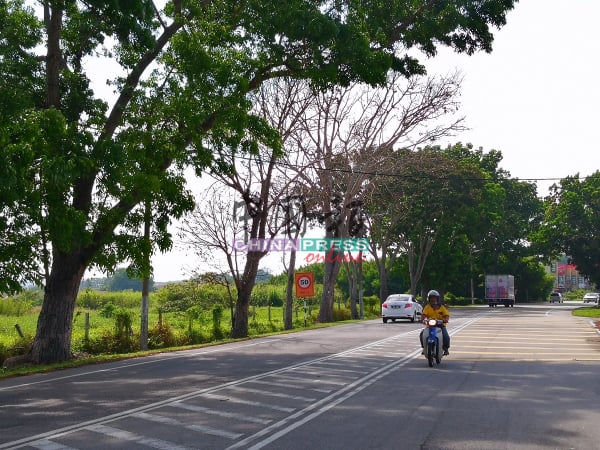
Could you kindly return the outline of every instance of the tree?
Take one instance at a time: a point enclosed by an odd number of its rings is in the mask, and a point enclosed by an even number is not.
[[[544,222],[536,237],[537,245],[546,249],[547,256],[552,256],[561,252],[569,256],[579,272],[590,279],[595,285],[600,286],[600,171],[596,171],[591,175],[583,179],[578,175],[567,177],[561,180],[559,184],[551,186],[551,193],[545,200],[546,207]]]
[[[462,129],[462,118],[451,117],[458,107],[456,98],[460,85],[460,77],[456,73],[447,77],[425,79],[417,76],[407,79],[391,73],[386,86],[373,88],[360,84],[337,88],[315,93],[313,103],[298,116],[300,125],[290,140],[306,158],[299,175],[304,184],[311,186],[320,215],[326,238],[346,238],[354,236],[353,211],[358,211],[353,205],[361,204],[370,185],[379,185],[382,168],[393,168],[394,146],[413,146],[436,139]],[[325,279],[319,319],[322,323],[333,319],[333,301],[335,285],[345,253],[331,248],[325,259]],[[359,295],[355,285],[353,299]],[[353,271],[356,275],[360,276],[360,271]]]
[[[482,181],[483,175],[474,164],[462,164],[444,153],[440,147],[426,147],[413,152],[405,149],[393,152],[390,167],[384,182],[374,186],[369,203],[369,213],[372,217],[373,237],[385,251],[388,258],[393,261],[395,255],[403,254],[407,259],[411,294],[416,295],[418,286],[425,269],[427,260],[438,238],[446,233],[458,236],[463,218],[478,203],[479,191],[473,184]],[[380,258],[380,272],[385,273],[391,269],[391,265],[383,264],[387,259]],[[382,302],[386,295],[384,290],[381,296]],[[382,276],[382,284],[388,278]],[[448,238],[454,241],[454,236]]]
[[[219,172],[232,169],[217,157],[218,149],[251,153],[258,143],[272,136],[264,121],[252,114],[247,95],[266,80],[284,76],[307,79],[317,86],[347,85],[355,80],[381,85],[390,69],[408,76],[425,70],[407,51],[414,47],[434,56],[437,45],[448,45],[460,52],[491,51],[493,36],[489,28],[504,26],[506,12],[513,7],[514,0],[451,0],[420,3],[401,1],[385,7],[376,2],[309,2],[305,0],[232,2],[221,0],[168,0],[162,12],[149,0],[131,2],[107,0],[42,0],[40,11],[25,7],[22,0],[0,2],[0,95],[8,101],[0,106],[0,178],[0,206],[3,229],[0,274],[3,290],[32,280],[44,285],[45,296],[29,358],[33,363],[47,363],[71,359],[71,327],[77,290],[87,268],[94,267],[110,271],[119,263],[128,260],[143,278],[152,269],[143,262],[148,253],[143,240],[144,202],[150,200],[153,220],[151,250],[164,251],[172,246],[168,223],[193,209],[193,196],[186,190],[184,169],[192,165],[198,173],[210,167]],[[95,96],[90,82],[95,70],[89,61],[103,54],[121,67],[111,82],[117,96],[113,104]]]
[[[109,279],[108,291],[120,291],[129,290],[137,292],[142,292],[142,280],[135,278],[130,277],[125,268],[117,268]],[[148,287],[149,291],[154,291],[154,281],[150,278]]]
[[[236,286],[237,295],[234,326],[232,332],[233,337],[246,337],[248,333],[248,315],[252,292],[257,279],[260,260],[270,252],[269,242],[280,232],[289,228],[291,216],[284,211],[288,204],[289,192],[296,189],[294,175],[291,179],[284,169],[280,171],[276,163],[281,154],[281,146],[285,144],[295,125],[298,106],[301,110],[305,107],[307,97],[301,94],[300,83],[276,80],[265,83],[252,96],[256,111],[274,131],[271,140],[259,145],[252,154],[239,157],[235,152],[227,154],[219,150],[221,158],[234,170],[213,174],[219,184],[228,189],[235,199],[233,208],[214,207],[221,195],[213,195],[206,212],[199,210],[191,220],[185,222],[184,233],[192,237],[188,242],[194,247],[217,249],[226,256],[227,264]],[[223,211],[231,211],[236,216],[231,219],[223,218]],[[244,237],[235,232],[236,225],[238,230],[244,229]],[[291,305],[288,301],[289,318],[291,321]],[[237,223],[240,218],[244,221],[241,226]],[[288,274],[293,277],[293,267]],[[238,246],[237,241],[244,245]]]
[[[474,289],[477,280],[483,281],[483,273],[509,273],[515,275],[518,281],[526,275],[518,272],[527,270],[526,259],[535,255],[531,245],[531,237],[541,221],[542,205],[541,200],[537,197],[535,184],[510,178],[510,173],[500,168],[502,153],[496,150],[485,152],[480,148],[474,149],[472,145],[457,144],[444,148],[442,153],[461,165],[470,165],[480,170],[480,175],[464,180],[463,190],[477,191],[478,201],[468,208],[463,208],[460,213],[439,236],[422,275],[429,285],[458,294],[466,296],[471,294],[470,289],[471,280],[474,280]]]

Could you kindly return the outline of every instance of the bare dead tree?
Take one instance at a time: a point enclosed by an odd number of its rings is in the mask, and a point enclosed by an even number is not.
[[[196,231],[188,230],[188,234],[197,246],[203,246],[208,250],[216,250],[225,255],[228,266],[236,286],[237,296],[235,310],[235,320],[232,332],[232,337],[244,337],[248,335],[248,314],[251,295],[261,259],[269,253],[271,240],[289,225],[280,211],[284,198],[297,189],[293,186],[299,175],[287,170],[285,164],[278,165],[282,155],[281,149],[295,125],[297,115],[289,112],[303,110],[299,84],[273,81],[264,85],[253,98],[257,119],[257,134],[261,134],[258,147],[250,151],[237,152],[227,148],[215,149],[227,170],[210,175],[233,196],[232,207],[224,208],[217,200],[207,201],[206,196],[201,202],[210,204],[203,209],[204,219],[197,223],[201,225]],[[233,246],[232,229],[243,230],[243,237],[237,236],[237,240],[249,244],[245,246]],[[241,218],[243,223],[233,223]]]
[[[457,72],[444,77],[422,78],[414,77],[407,80],[391,74],[385,87],[377,88],[354,85],[344,88],[339,87],[327,92],[314,93],[314,100],[300,119],[298,133],[289,138],[303,155],[305,163],[300,168],[300,178],[317,193],[326,237],[331,238],[349,237],[347,208],[339,207],[362,197],[370,184],[378,183],[378,174],[397,166],[393,149],[398,148],[414,149],[422,145],[463,130],[463,117],[456,117],[461,77]],[[333,319],[333,307],[334,289],[343,255],[337,249],[330,249],[325,265],[324,285],[319,320],[327,323]],[[375,246],[371,252],[378,252],[384,268],[387,255],[381,253],[381,248]]]
[[[204,191],[202,201],[197,201],[195,210],[181,221],[179,229],[180,244],[192,250],[202,265],[202,272],[214,272],[226,279],[226,275],[223,266],[227,266],[227,271],[234,279],[239,278],[239,257],[235,243],[243,239],[244,232],[243,225],[233,213],[234,198],[231,192],[218,183],[214,183]],[[234,308],[230,283],[226,282],[226,286],[229,296],[229,306],[231,313],[233,330]],[[197,272],[196,277],[201,276]],[[195,273],[199,269],[194,269]],[[218,258],[219,254],[222,259]]]

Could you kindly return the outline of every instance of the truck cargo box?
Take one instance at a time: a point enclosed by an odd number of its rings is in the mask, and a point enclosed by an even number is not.
[[[501,303],[506,307],[514,307],[515,299],[514,276],[505,274],[499,275],[486,275],[485,280],[485,297],[490,307],[494,307]]]

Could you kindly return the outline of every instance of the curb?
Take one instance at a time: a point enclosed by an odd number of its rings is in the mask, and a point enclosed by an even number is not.
[[[589,322],[593,329],[594,328],[595,328],[597,333],[600,335],[600,320],[595,320],[597,321],[591,320]]]

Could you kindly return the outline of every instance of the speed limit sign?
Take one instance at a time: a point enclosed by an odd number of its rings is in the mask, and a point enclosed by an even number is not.
[[[312,272],[304,272],[302,273],[296,273],[295,275],[296,297],[300,298],[307,297],[314,297],[314,277]]]

